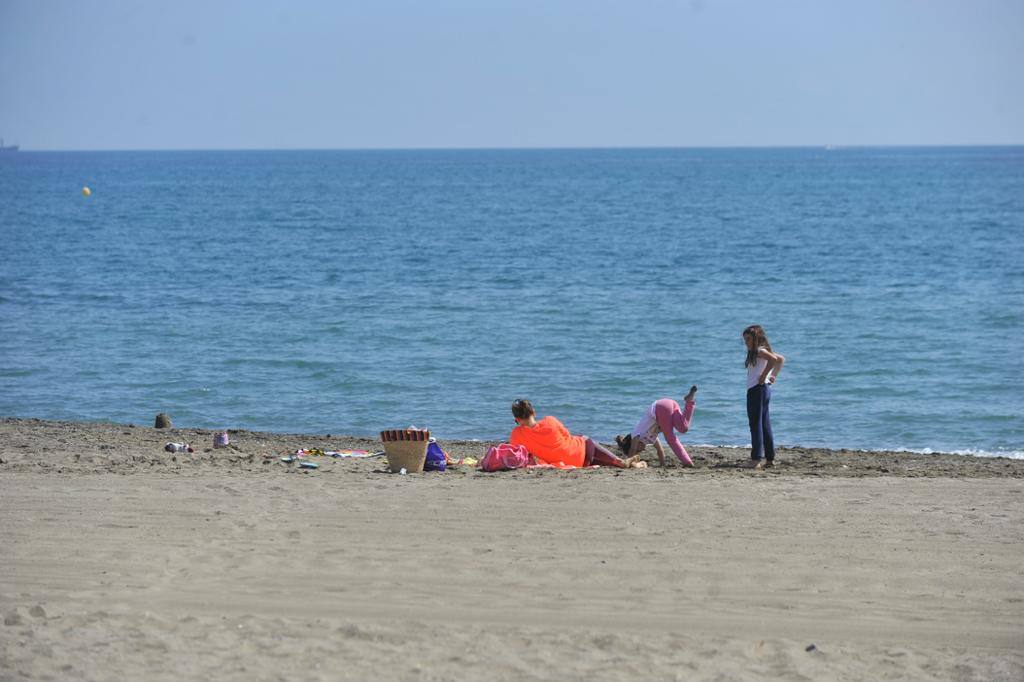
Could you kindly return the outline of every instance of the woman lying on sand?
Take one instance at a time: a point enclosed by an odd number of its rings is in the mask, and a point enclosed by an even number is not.
[[[509,442],[514,445],[523,445],[535,459],[554,465],[563,464],[578,467],[597,465],[624,468],[647,466],[637,457],[630,457],[624,460],[617,457],[610,451],[586,436],[572,435],[560,421],[552,416],[547,416],[538,421],[534,409],[529,401],[520,399],[512,403],[512,412],[518,426],[512,430]]]
[[[662,434],[684,467],[693,467],[692,460],[676,436],[674,432],[684,433],[688,431],[695,407],[694,397],[698,387],[694,384],[684,398],[685,408],[681,410],[677,402],[668,398],[660,399],[651,404],[631,433],[624,436],[617,436],[616,440],[626,457],[636,456],[649,444],[653,444],[657,450],[660,466],[665,467],[664,451],[658,438]]]

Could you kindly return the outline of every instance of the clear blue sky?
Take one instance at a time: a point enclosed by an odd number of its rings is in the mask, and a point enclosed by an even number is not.
[[[1024,144],[1024,0],[581,0],[292,2],[191,0],[160,1],[0,0],[0,136],[27,149],[336,148],[948,144]]]

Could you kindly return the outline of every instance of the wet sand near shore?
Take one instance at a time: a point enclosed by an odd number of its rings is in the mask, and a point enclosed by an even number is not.
[[[212,431],[3,418],[0,422],[0,679],[398,679],[402,680],[875,679],[1020,680],[1024,673],[1024,461],[993,458],[801,449],[781,450],[774,470],[737,470],[747,452],[730,448],[689,448],[698,468],[611,470],[480,472],[467,468],[405,477],[385,472],[385,461],[312,458],[321,468],[307,472],[279,459],[299,447],[379,449],[375,439],[231,431],[232,448],[212,450]],[[488,443],[442,440],[451,455],[481,457]],[[193,442],[195,455],[163,453],[165,441]]]

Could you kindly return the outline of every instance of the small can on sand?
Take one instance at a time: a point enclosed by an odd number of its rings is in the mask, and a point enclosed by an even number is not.
[[[223,448],[228,446],[230,442],[229,436],[227,431],[223,431],[215,434],[213,441],[213,448]]]
[[[194,453],[194,448],[186,443],[176,443],[170,442],[165,445],[164,450],[173,453],[180,453],[184,452],[189,453]]]

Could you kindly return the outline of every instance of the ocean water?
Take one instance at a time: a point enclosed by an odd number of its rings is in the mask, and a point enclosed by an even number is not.
[[[725,149],[20,153],[0,155],[0,415],[150,424],[156,412],[169,412],[178,426],[364,434],[395,426],[429,426],[442,438],[502,438],[513,425],[509,404],[528,396],[542,414],[555,414],[573,430],[607,440],[632,426],[650,402],[699,384],[698,409],[687,442],[748,445],[741,330],[758,322],[788,361],[773,395],[773,420],[779,444],[873,449],[890,448],[1024,456],[1024,393],[1020,359],[1024,332],[1024,147],[997,148]]]

